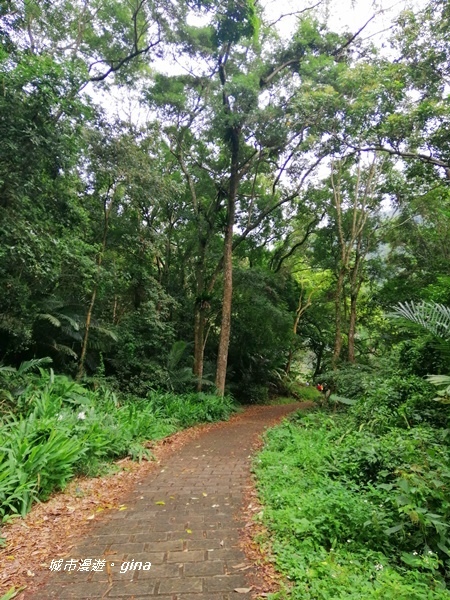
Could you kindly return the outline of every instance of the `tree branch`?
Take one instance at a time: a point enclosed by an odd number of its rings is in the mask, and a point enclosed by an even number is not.
[[[358,151],[365,152],[378,152],[376,151],[384,152],[390,155],[398,156],[402,158],[413,159],[420,160],[429,164],[432,164],[436,166],[442,167],[446,169],[450,169],[450,163],[444,161],[422,153],[407,152],[386,147],[381,145],[377,145],[368,147],[357,147],[347,144],[351,148]]]
[[[303,237],[300,241],[293,245],[289,252],[280,258],[277,267],[273,270],[276,274],[281,268],[283,262],[291,256],[292,256],[296,249],[300,247],[305,243],[315,227],[325,216],[325,212],[319,217],[315,217],[307,226],[306,231]]]
[[[161,37],[158,35],[158,39],[154,42],[141,49],[137,49],[127,56],[125,57],[116,64],[112,64],[108,70],[100,75],[94,76],[89,78],[89,82],[97,82],[104,81],[111,73],[115,73],[121,68],[132,60],[137,57],[145,54],[161,42]],[[89,71],[93,66],[97,63],[90,64]],[[98,61],[103,63],[107,61]]]
[[[318,6],[323,3],[323,0],[319,0],[317,3],[311,6],[305,8],[301,10],[295,11],[281,15],[279,18],[272,22],[267,25],[271,27],[275,25],[283,19],[287,17],[293,16],[297,16],[309,11],[312,10]]]

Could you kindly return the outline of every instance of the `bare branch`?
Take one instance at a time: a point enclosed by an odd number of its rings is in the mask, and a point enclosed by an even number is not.
[[[378,13],[374,13],[366,22],[365,24],[361,26],[359,30],[354,34],[341,46],[332,53],[332,56],[336,56],[338,55],[350,45],[354,42],[354,41],[364,29],[368,26],[371,21],[375,19],[378,14],[380,14],[384,11],[379,11]]]
[[[270,28],[271,27],[275,25],[283,19],[287,17],[296,16],[303,14],[308,11],[312,10],[318,6],[323,3],[323,0],[319,0],[317,3],[311,6],[305,8],[301,10],[295,11],[281,15],[279,18],[272,22],[268,24]]]
[[[403,158],[419,160],[437,166],[442,167],[445,169],[450,169],[450,163],[444,161],[428,155],[420,153],[408,152],[403,151],[390,148],[380,145],[376,145],[368,147],[357,147],[346,144],[351,148],[358,151],[363,152],[376,152],[378,151]]]

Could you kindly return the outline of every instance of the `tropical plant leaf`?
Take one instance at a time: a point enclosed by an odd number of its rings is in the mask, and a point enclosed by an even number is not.
[[[108,337],[117,342],[118,341],[118,337],[116,333],[110,329],[104,327],[97,324],[92,324],[92,328],[94,329],[99,333],[107,337]]]
[[[64,321],[70,325],[70,327],[76,331],[79,331],[80,327],[78,322],[75,319],[68,315],[64,314],[58,314],[59,318],[63,321]]]
[[[450,339],[450,308],[444,305],[432,302],[426,302],[416,303],[412,302],[399,303],[388,316],[395,318],[403,318],[419,326],[438,338],[445,340]]]
[[[19,588],[14,587],[10,588],[0,599],[1,600],[11,600],[16,597],[19,593],[20,592],[25,589],[25,586],[23,586]]]
[[[438,386],[450,386],[450,376],[444,375],[427,375],[426,378],[431,384]]]
[[[54,361],[49,357],[44,357],[39,359],[30,359],[32,360],[22,362],[17,371],[18,375],[23,375],[28,372],[32,371],[40,367],[48,365]]]
[[[59,344],[55,342],[54,341],[53,347],[54,349],[75,359],[78,359],[78,355],[73,349],[68,346],[63,344]]]
[[[173,370],[173,369],[177,368],[183,357],[185,353],[186,349],[188,345],[186,341],[179,340],[173,344],[170,350],[167,361],[167,366],[169,370]]]
[[[61,321],[55,316],[51,314],[47,313],[42,313],[37,316],[37,318],[42,320],[46,320],[51,323],[54,327],[60,328],[61,326]]]
[[[337,402],[348,405],[352,405],[356,404],[357,400],[358,399],[352,399],[339,396],[335,394],[331,394],[330,396],[330,400],[336,402]]]

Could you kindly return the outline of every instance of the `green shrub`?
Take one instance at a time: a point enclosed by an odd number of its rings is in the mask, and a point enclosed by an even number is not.
[[[450,598],[447,590],[450,549],[447,524],[450,520],[450,461],[445,431],[428,427],[392,428],[380,433],[365,428],[355,429],[353,417],[315,412],[308,415],[299,413],[280,426],[269,431],[266,437],[266,446],[256,459],[254,465],[264,509],[260,516],[268,526],[277,564],[294,585],[290,591],[276,596],[294,599],[376,598],[431,599]]]

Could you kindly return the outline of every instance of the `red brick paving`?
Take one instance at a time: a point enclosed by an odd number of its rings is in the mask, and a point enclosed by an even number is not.
[[[248,485],[250,457],[256,436],[276,420],[303,406],[298,404],[249,408],[236,419],[212,429],[189,442],[160,466],[159,472],[153,473],[143,483],[137,484],[124,501],[128,509],[114,513],[93,528],[91,535],[73,550],[69,559],[104,559],[108,566],[101,571],[62,571],[52,573],[44,587],[30,597],[26,596],[28,600],[92,600],[102,598],[137,600],[155,598],[162,600],[248,600],[252,593],[236,593],[235,588],[248,588],[247,573],[252,569],[241,569],[251,565],[239,547],[239,530],[243,525],[239,512],[242,507],[244,489]],[[120,573],[123,562],[152,562],[150,570],[135,569]]]

